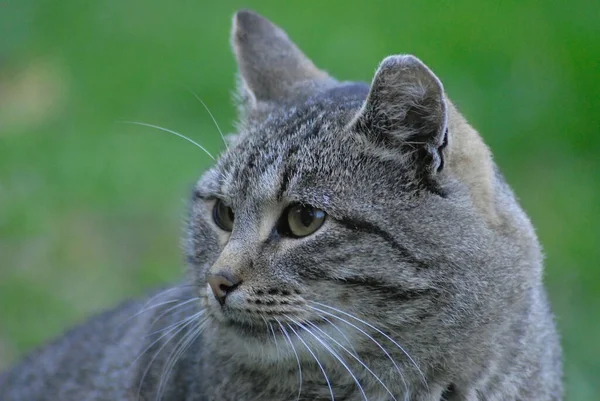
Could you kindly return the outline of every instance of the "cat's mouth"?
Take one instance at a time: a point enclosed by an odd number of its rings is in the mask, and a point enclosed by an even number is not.
[[[214,298],[209,296],[211,290],[207,287],[207,293],[203,296],[205,307],[208,313],[218,324],[222,328],[228,332],[245,338],[266,341],[276,339],[281,337],[285,340],[287,336],[291,335],[295,332],[303,332],[308,328],[318,326],[323,323],[318,317],[310,313],[305,300],[289,294],[282,294],[286,297],[279,297],[275,294],[257,294],[253,297],[237,297],[235,292],[228,297],[226,302],[220,304]]]
[[[223,323],[227,330],[235,330],[237,334],[241,334],[243,336],[248,336],[254,338],[265,338],[268,334],[268,326],[263,322],[255,322],[245,321],[230,319],[226,319]]]
[[[257,340],[262,342],[287,341],[293,337],[297,337],[299,333],[305,333],[309,331],[313,332],[320,329],[323,323],[318,321],[304,322],[279,321],[279,323],[274,323],[269,321],[251,322],[231,320],[226,320],[224,323],[225,328],[229,330],[233,330],[239,335],[245,339]]]
[[[303,331],[308,327],[320,326],[324,322],[306,320],[306,316],[300,316],[296,313],[292,312],[277,312],[273,311],[253,312],[242,311],[229,308],[223,308],[220,312],[221,317],[220,322],[223,327],[228,330],[233,330],[238,334],[247,338],[260,339],[264,340],[282,337],[286,337],[292,333]]]

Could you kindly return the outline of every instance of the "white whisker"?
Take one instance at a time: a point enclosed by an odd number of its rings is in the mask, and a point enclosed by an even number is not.
[[[271,323],[266,320],[264,316],[261,316],[261,317],[265,323],[265,324],[267,328],[267,336],[268,338],[269,334],[272,334],[274,341],[276,347],[278,360],[279,360],[280,354],[278,343],[275,332]]]
[[[150,337],[151,336],[162,332],[170,329],[184,321],[188,319],[190,317],[184,317],[183,319],[166,327],[164,327],[151,333],[147,334],[146,333],[146,337]],[[192,315],[196,317],[201,317],[205,312],[206,311],[202,310]],[[155,322],[150,326],[150,327],[154,327]]]
[[[331,401],[335,401],[335,399],[330,381],[322,365],[315,354],[308,345],[301,337],[291,325],[287,324],[288,328],[294,332],[294,333],[300,342],[306,347],[309,352],[313,357],[320,369],[324,377],[328,387],[331,397]]]
[[[178,326],[188,324],[185,322],[188,322],[197,316],[194,315],[181,320],[176,323],[177,324],[172,325],[170,329],[164,333],[158,338],[155,340],[140,353],[131,363],[129,367],[130,368],[149,350],[162,339],[167,336],[173,331],[177,329]]]
[[[331,325],[344,339],[353,352],[356,356],[358,355],[352,344],[350,340],[343,331],[339,328],[330,320],[325,317],[326,316],[319,315],[319,318],[325,321]]]
[[[146,123],[131,121],[121,121],[121,123],[131,124],[149,127],[157,129],[166,132],[170,133],[188,141],[196,146],[202,150],[213,160],[215,160],[214,156],[204,147],[188,137],[184,135],[169,129],[155,125]]]
[[[220,127],[215,118],[203,100],[194,92],[188,89],[192,95],[196,97],[197,100],[201,103],[208,113],[215,125],[225,145],[227,150],[229,150],[227,142]]]
[[[193,297],[180,303],[167,309],[161,313],[161,314],[154,318],[150,326],[151,327],[152,327],[164,316],[173,310],[189,304],[195,301],[201,299],[198,297]]]
[[[173,303],[179,301],[178,299],[174,299],[172,300],[166,301],[151,305],[147,307],[144,307],[138,312],[121,323],[119,324],[123,324],[131,320],[135,319],[135,318],[143,313],[155,308]]]
[[[352,357],[360,364],[379,382],[395,401],[397,400],[391,391],[384,383],[379,377],[379,376],[372,371],[357,355],[355,355],[349,350],[331,336],[314,324],[315,323],[308,322],[306,323],[310,325],[327,337],[346,352]]]
[[[146,311],[154,308],[160,306],[170,303],[178,301],[180,299],[175,299],[167,301],[162,303],[156,304],[149,306],[156,298],[166,295],[171,292],[179,289],[183,286],[176,286],[178,287],[169,288],[159,292],[153,296],[141,307],[139,312],[128,318],[118,325],[121,325],[133,319],[138,316],[142,313]]]
[[[171,371],[171,366],[176,360],[181,346],[187,343],[187,339],[194,334],[194,330],[190,330],[190,331],[182,336],[180,340],[176,343],[171,352],[167,358],[162,371],[160,378],[157,392],[156,397],[156,401],[159,401],[162,397],[164,385],[167,381]]]
[[[176,364],[192,342],[199,336],[203,329],[206,322],[206,319],[199,322],[194,329],[191,330],[177,343],[168,359],[160,379],[156,400],[156,401],[160,401],[166,388],[167,381],[173,370]]]
[[[408,385],[400,368],[397,363],[385,348],[373,337],[364,330],[343,318],[328,312],[312,306],[310,308],[319,312],[326,314],[343,322],[354,328],[360,332],[368,338],[382,350],[386,356],[392,363],[396,369],[402,380],[405,388],[406,394],[409,392]]]
[[[339,361],[348,372],[356,384],[363,397],[365,401],[368,401],[368,397],[366,395],[362,386],[351,369],[342,357],[340,357],[338,353],[330,346],[318,336],[314,333],[308,328],[301,323],[293,319],[288,316],[284,315],[291,321],[307,332],[319,342],[331,355]]]
[[[338,312],[355,320],[371,328],[376,331],[390,341],[400,349],[404,354],[412,363],[415,367],[419,373],[427,389],[428,385],[425,377],[423,373],[417,364],[404,348],[388,335],[373,325],[353,315],[328,305],[313,301],[310,302],[323,306]],[[339,317],[334,315],[334,317]]]
[[[136,361],[162,339],[171,333],[171,336],[159,349],[154,355],[148,364],[141,377],[138,389],[138,400],[141,393],[141,391],[145,377],[148,373],[153,363],[164,348],[173,338],[187,326],[195,320],[200,315],[200,311],[199,313],[188,317],[177,323],[177,325],[162,335],[156,340],[154,341],[138,355],[130,365],[130,369],[136,362]],[[201,311],[202,313],[205,311]]]
[[[275,318],[280,327],[292,350],[296,358],[298,366],[299,380],[299,388],[298,392],[297,401],[299,400],[301,395],[302,389],[303,378],[302,377],[302,372],[301,363],[299,357],[291,339],[287,331],[278,319]]]

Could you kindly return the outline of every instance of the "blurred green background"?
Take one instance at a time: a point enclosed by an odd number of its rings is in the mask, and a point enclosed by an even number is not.
[[[119,124],[122,119],[160,125],[188,135],[216,153],[224,149],[216,127],[189,89],[205,100],[223,129],[231,132],[234,109],[230,103],[235,67],[229,48],[231,14],[239,7],[253,8],[280,24],[317,64],[342,80],[370,80],[379,60],[392,53],[412,53],[423,59],[442,79],[449,94],[492,148],[495,158],[535,224],[547,257],[546,282],[563,339],[568,400],[598,400],[600,395],[600,73],[600,8],[596,1],[519,1],[509,2],[455,1],[322,1],[286,3],[280,1],[210,2],[183,0],[32,1],[0,0],[0,368],[90,314],[181,276],[184,265],[179,242],[186,201],[191,184],[212,161],[190,143],[149,128]]]

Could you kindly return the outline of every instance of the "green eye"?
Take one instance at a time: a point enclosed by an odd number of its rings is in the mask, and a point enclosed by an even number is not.
[[[225,231],[231,232],[233,228],[234,218],[234,213],[231,207],[227,205],[219,199],[216,202],[213,209],[213,218],[216,225]]]
[[[297,205],[293,205],[288,208],[282,217],[282,233],[291,237],[305,237],[317,231],[324,223],[326,216],[326,212],[311,206]]]

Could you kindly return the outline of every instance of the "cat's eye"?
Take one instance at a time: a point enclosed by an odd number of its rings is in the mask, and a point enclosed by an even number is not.
[[[295,204],[290,207],[283,213],[280,230],[282,234],[297,238],[307,236],[318,230],[323,224],[327,214],[322,210],[306,205]]]
[[[226,231],[232,231],[233,227],[234,219],[234,213],[231,207],[226,204],[222,200],[218,199],[215,204],[213,210],[213,218],[218,227]]]

